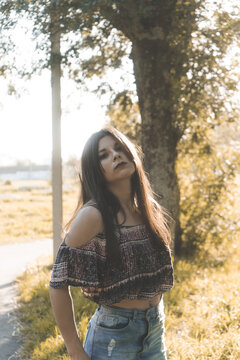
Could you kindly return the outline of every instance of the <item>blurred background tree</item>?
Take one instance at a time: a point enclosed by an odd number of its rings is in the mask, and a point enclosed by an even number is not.
[[[170,223],[174,240],[175,254],[188,253],[201,249],[206,240],[206,234],[212,234],[211,239],[217,244],[227,226],[218,210],[218,206],[222,200],[228,184],[238,170],[237,165],[239,158],[238,152],[221,151],[221,155],[212,135],[224,124],[237,124],[239,108],[234,96],[239,78],[237,71],[237,58],[240,32],[239,17],[239,7],[230,1],[228,8],[224,7],[224,2],[201,0],[133,0],[108,1],[104,0],[80,1],[55,1],[60,21],[62,48],[61,53],[63,74],[75,80],[79,86],[85,86],[88,79],[100,78],[100,83],[95,89],[103,98],[105,94],[111,94],[107,112],[111,123],[142,145],[145,156],[144,161],[151,181],[162,205],[167,208],[175,221]],[[32,25],[33,38],[36,42],[36,61],[32,63],[31,69],[24,68],[18,69],[22,76],[28,76],[35,72],[50,66],[50,17],[53,1],[21,0],[10,2],[3,0],[0,5],[2,25],[15,15],[27,17]],[[107,80],[107,75],[111,69],[120,69],[127,75],[119,77],[119,87],[113,88]],[[133,81],[130,87],[127,78],[131,62],[133,66]],[[232,53],[232,58],[225,56]],[[236,222],[231,225],[236,229]]]

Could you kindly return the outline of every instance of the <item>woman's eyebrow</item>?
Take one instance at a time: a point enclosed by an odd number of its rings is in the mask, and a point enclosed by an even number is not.
[[[104,151],[108,151],[104,148],[102,149],[101,149],[97,152],[100,153]],[[114,144],[114,148],[117,144],[118,145],[120,144],[116,141]]]

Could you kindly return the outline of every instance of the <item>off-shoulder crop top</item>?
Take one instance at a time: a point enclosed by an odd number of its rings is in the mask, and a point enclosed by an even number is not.
[[[164,245],[160,243],[158,251],[153,247],[148,230],[144,224],[133,226],[117,226],[116,235],[120,245],[120,255],[122,258],[122,267],[121,271],[110,272],[105,266],[106,260],[106,239],[104,233],[100,233],[83,246],[75,248],[68,247],[64,240],[60,247],[54,264],[50,282],[50,286],[56,288],[62,287],[66,285],[77,286],[81,287],[82,295],[97,303],[109,305],[119,302],[124,299],[149,299],[156,295],[167,291],[171,289],[173,285],[173,270],[170,252]]]

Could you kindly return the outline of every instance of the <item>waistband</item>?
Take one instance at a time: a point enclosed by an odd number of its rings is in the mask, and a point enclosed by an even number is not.
[[[165,316],[164,312],[164,308],[163,297],[162,297],[158,305],[149,308],[145,310],[137,309],[129,309],[118,307],[106,305],[99,304],[96,310],[97,311],[101,313],[108,314],[124,316],[133,319],[143,319],[150,318],[158,316],[160,319],[164,320]]]

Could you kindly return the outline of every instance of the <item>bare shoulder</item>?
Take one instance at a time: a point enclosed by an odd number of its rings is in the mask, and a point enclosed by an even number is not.
[[[71,247],[77,247],[82,246],[90,240],[99,233],[103,231],[103,223],[102,216],[99,210],[92,206],[85,206],[80,209],[75,218],[68,233],[67,234],[65,240],[66,244]]]

